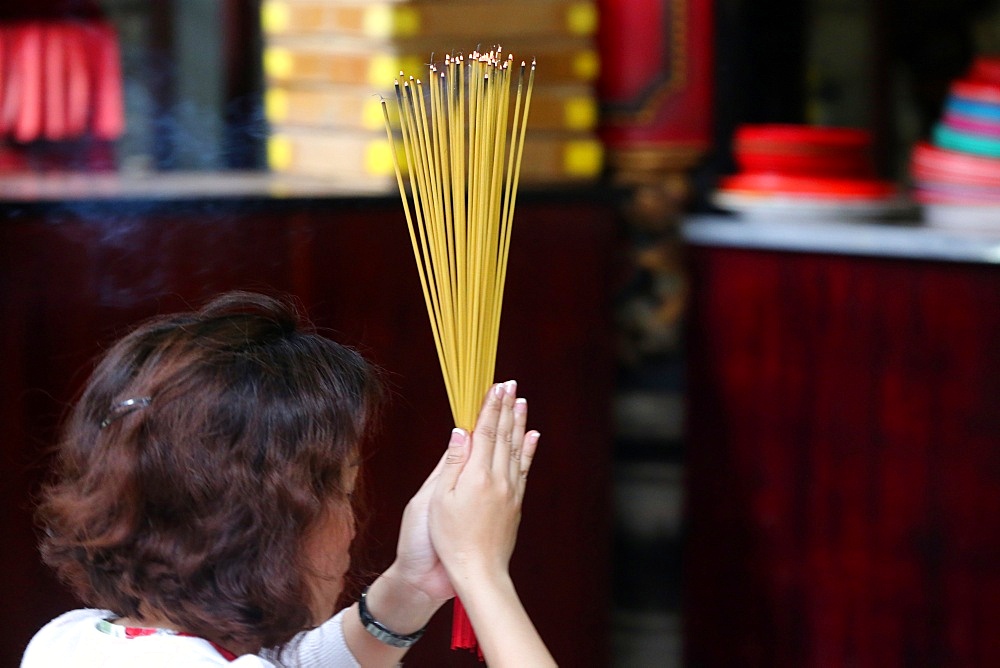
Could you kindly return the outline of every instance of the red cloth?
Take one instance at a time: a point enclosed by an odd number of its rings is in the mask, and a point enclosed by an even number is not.
[[[53,20],[19,22],[0,25],[0,134],[19,143],[26,143],[39,140],[58,141],[78,139],[87,135],[103,141],[117,139],[124,130],[123,86],[117,35],[112,25],[102,20]]]

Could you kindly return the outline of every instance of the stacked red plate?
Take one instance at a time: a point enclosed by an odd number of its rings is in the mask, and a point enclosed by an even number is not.
[[[793,215],[802,219],[876,217],[897,213],[903,205],[896,184],[876,178],[872,155],[872,141],[870,133],[861,129],[775,124],[740,126],[734,134],[734,157],[741,172],[721,179],[714,197],[714,203],[722,208],[757,216]]]
[[[874,172],[871,151],[871,138],[869,132],[847,128],[834,128],[792,125],[743,125],[737,129],[734,135],[734,156],[741,171],[749,173],[778,173],[799,176],[859,178],[873,176]]]
[[[976,59],[965,76],[953,82],[940,120],[934,127],[931,142],[918,143],[911,154],[910,169],[914,187],[914,197],[923,206],[925,219],[929,224],[953,227],[965,225],[981,228],[1000,226],[1000,58],[982,56]]]

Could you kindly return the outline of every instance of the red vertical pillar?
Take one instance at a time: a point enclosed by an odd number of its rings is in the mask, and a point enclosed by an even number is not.
[[[712,0],[604,0],[600,3],[601,23],[599,42],[602,64],[599,91],[602,107],[601,135],[612,155],[614,168],[630,169],[654,162],[676,162],[685,155],[689,163],[708,150],[712,132],[713,48]]]

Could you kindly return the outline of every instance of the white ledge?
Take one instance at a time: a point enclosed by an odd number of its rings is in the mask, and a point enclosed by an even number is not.
[[[772,222],[735,216],[706,216],[687,217],[682,226],[682,236],[686,242],[694,245],[898,258],[1000,264],[1000,225],[995,230],[961,231],[955,229],[941,229],[914,222],[888,223],[823,221],[795,222],[785,219]]]

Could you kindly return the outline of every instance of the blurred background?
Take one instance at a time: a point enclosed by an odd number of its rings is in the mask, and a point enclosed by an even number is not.
[[[498,356],[497,378],[517,377],[544,436],[513,569],[526,604],[560,663],[569,666],[1000,666],[1000,227],[1000,3],[987,0],[186,0],[0,0],[0,420],[0,520],[7,545],[0,557],[0,666],[15,666],[34,629],[77,603],[38,563],[30,508],[61,418],[101,349],[139,318],[193,305],[222,290],[241,288],[293,293],[323,330],[360,349],[388,371],[394,397],[367,472],[372,518],[355,562],[360,578],[391,560],[398,517],[451,425],[403,218],[381,109],[400,71],[418,77],[446,54],[494,48],[538,62]],[[407,661],[413,665],[477,665],[474,655],[448,650],[448,615],[441,615]]]

